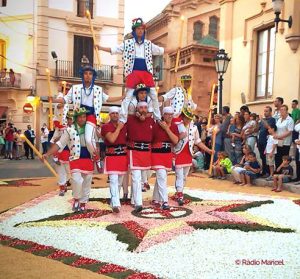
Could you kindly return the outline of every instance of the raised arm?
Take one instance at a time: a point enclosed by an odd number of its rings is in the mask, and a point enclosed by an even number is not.
[[[117,126],[115,131],[113,132],[102,133],[102,136],[108,141],[112,144],[116,141],[122,128],[124,127],[124,123],[120,122],[118,122]]]

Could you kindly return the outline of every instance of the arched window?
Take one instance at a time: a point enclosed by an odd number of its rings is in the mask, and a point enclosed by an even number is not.
[[[212,16],[211,18],[210,16],[209,23],[209,35],[214,38],[217,39],[218,37],[218,26],[219,20],[216,16]]]
[[[199,21],[198,21],[194,23],[194,27],[193,40],[194,40],[198,41],[202,39],[203,35],[203,23]]]

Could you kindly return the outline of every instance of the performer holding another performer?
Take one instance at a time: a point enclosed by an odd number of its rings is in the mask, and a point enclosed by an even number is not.
[[[179,134],[178,130],[177,125],[172,122],[173,115],[174,113],[173,108],[169,106],[170,107],[164,107],[163,112],[163,121],[155,123],[153,130],[152,148],[151,159],[152,165],[152,169],[156,171],[156,181],[154,189],[153,196],[152,205],[156,206],[160,206],[159,201],[162,201],[162,209],[167,210],[170,208],[168,204],[167,179],[167,171],[172,169],[172,159],[173,155],[171,150],[173,145],[177,144],[179,139]]]
[[[110,121],[102,126],[101,134],[105,141],[106,148],[104,168],[104,173],[108,174],[109,178],[111,198],[111,205],[114,213],[119,213],[121,208],[119,193],[123,183],[124,176],[128,170],[128,163],[126,143],[127,129],[126,125],[119,121],[119,107],[110,107],[109,111]]]
[[[146,26],[141,18],[137,18],[132,21],[132,34],[133,38],[127,39],[120,45],[112,48],[97,46],[98,49],[104,51],[109,52],[112,54],[123,54],[124,68],[124,73],[126,80],[126,98],[123,100],[121,108],[121,114],[120,121],[126,122],[128,114],[128,107],[133,95],[135,89],[138,84],[142,83],[150,88],[149,96],[153,103],[153,111],[155,120],[161,120],[161,118],[155,85],[153,78],[153,62],[152,55],[164,55],[164,48],[157,46],[145,38],[145,32]]]
[[[46,158],[56,152],[60,149],[62,150],[66,146],[68,146],[70,151],[70,166],[72,178],[72,192],[74,200],[72,210],[75,211],[84,211],[89,198],[91,186],[92,179],[92,175],[94,170],[94,165],[89,152],[87,148],[85,139],[86,137],[85,131],[86,131],[87,116],[88,112],[85,108],[78,108],[74,110],[74,123],[71,127],[67,127],[65,131],[62,135],[59,141],[57,141],[43,157]]]
[[[64,101],[58,99],[52,100],[55,102],[65,103],[68,104],[73,103],[75,111],[79,108],[85,108],[87,112],[87,119],[85,131],[85,135],[86,145],[91,155],[93,155],[93,159],[96,163],[97,169],[99,170],[101,169],[100,158],[96,148],[96,144],[95,133],[96,125],[101,123],[101,119],[100,115],[103,102],[113,102],[122,100],[123,97],[110,97],[104,93],[103,88],[94,84],[97,74],[95,70],[90,66],[85,66],[80,70],[80,74],[82,79],[82,84],[73,85],[69,91],[65,97],[64,95]],[[64,108],[64,123],[65,121],[68,108]]]
[[[186,131],[187,137],[179,141],[177,145],[173,148],[176,155],[175,160],[175,164],[176,182],[175,180],[176,195],[178,203],[181,207],[184,203],[183,192],[187,176],[192,165],[192,161],[193,147],[195,145],[206,152],[211,154],[214,152],[210,149],[203,143],[201,141],[197,127],[194,124],[192,120],[193,118],[193,114],[189,108],[184,107],[180,116],[183,121]]]
[[[129,116],[127,123],[127,131],[129,160],[129,164],[132,175],[132,194],[135,206],[135,211],[139,213],[142,209],[142,202],[141,179],[141,170],[149,170],[151,167],[151,149],[152,133],[152,129],[154,125],[154,120],[150,117],[146,117],[148,112],[148,104],[145,102],[139,102],[137,105],[137,110],[140,116]]]

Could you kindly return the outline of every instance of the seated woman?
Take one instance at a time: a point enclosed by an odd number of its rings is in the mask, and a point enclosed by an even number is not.
[[[231,172],[234,179],[234,184],[239,184],[241,183],[240,174],[244,169],[244,166],[248,164],[249,157],[249,153],[253,151],[252,150],[250,146],[246,145],[244,145],[243,149],[243,153],[244,155],[241,160],[239,164],[236,164],[236,165],[232,167],[232,171]]]

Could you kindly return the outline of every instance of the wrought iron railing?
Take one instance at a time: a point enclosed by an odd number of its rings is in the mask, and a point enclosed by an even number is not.
[[[1,71],[0,74],[0,87],[9,88],[11,87],[16,88],[21,88],[21,75],[20,73],[16,73],[12,74],[8,72]]]
[[[80,74],[79,73],[82,66],[80,63],[78,63],[74,64],[73,61],[61,60],[57,60],[56,76],[60,77],[69,78],[80,78]],[[93,66],[97,73],[97,80],[100,81],[104,81],[109,82],[113,81],[113,72],[114,66],[108,65],[102,65],[94,64]]]

